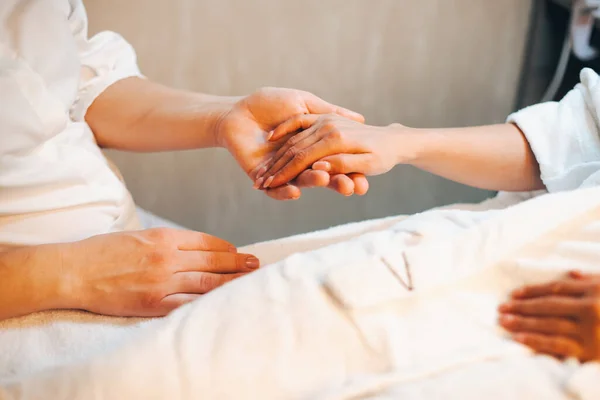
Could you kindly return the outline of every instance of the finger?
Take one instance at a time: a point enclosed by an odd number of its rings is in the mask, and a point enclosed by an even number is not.
[[[218,274],[202,272],[184,272],[180,273],[174,274],[169,284],[171,293],[204,294],[221,286],[233,280],[245,275],[244,273],[230,274]]]
[[[353,120],[362,123],[365,121],[364,117],[360,114],[342,107],[336,106],[327,102],[312,94],[305,91],[306,95],[305,100],[308,111],[312,114],[336,114]]]
[[[299,199],[301,195],[301,191],[296,185],[287,184],[273,189],[269,189],[265,191],[268,196],[276,200],[284,201],[291,200],[295,200]]]
[[[323,187],[327,187],[330,182],[330,176],[327,172],[321,171],[315,171],[310,169],[304,171],[293,181],[295,186],[302,188]]]
[[[334,144],[332,139],[327,138],[321,139],[320,134],[312,135],[318,141],[305,148],[291,148],[278,163],[279,168],[273,167],[270,172],[271,176],[267,181],[271,186],[275,187],[293,179],[301,172],[306,169],[310,168],[313,164],[332,153],[342,152],[346,149],[340,144]]]
[[[358,173],[367,174],[372,163],[372,154],[364,154],[338,154],[326,157],[313,164],[312,168],[316,170],[321,170],[329,172],[331,174],[341,174]]]
[[[512,292],[512,297],[516,299],[525,299],[556,295],[567,296],[575,296],[579,297],[585,295],[589,288],[589,285],[585,282],[569,279],[565,279],[542,284],[526,286]]]
[[[178,293],[167,296],[161,300],[158,307],[155,311],[155,314],[148,316],[155,316],[155,317],[167,315],[167,314],[176,309],[201,297],[201,295],[197,294],[182,293]]]
[[[547,318],[525,317],[517,315],[506,314],[500,316],[499,321],[501,326],[510,331],[515,333],[519,332],[540,333],[554,335],[578,337],[579,327],[575,322],[569,319],[562,318]]]
[[[354,194],[361,196],[365,195],[368,192],[369,188],[369,184],[367,178],[362,174],[357,173],[353,173],[348,175],[352,180],[354,183]],[[323,171],[314,171],[317,172],[325,172]]]
[[[580,315],[582,311],[581,302],[576,299],[568,297],[550,296],[537,298],[520,300],[513,300],[500,306],[499,311],[502,313],[518,314],[526,316],[571,317],[576,317]]]
[[[265,179],[265,185],[275,187],[270,183],[269,178],[276,174],[276,173],[292,159],[296,156],[301,157],[305,154],[306,149],[323,138],[324,134],[322,131],[318,131],[318,126],[315,126],[304,131],[289,139],[276,153],[273,157],[268,169],[263,175]],[[306,162],[302,164],[303,168],[299,169],[297,175],[303,170],[307,169],[311,163]],[[289,179],[292,180],[295,176]]]
[[[513,336],[514,340],[527,346],[539,353],[560,357],[573,357],[580,358],[583,354],[583,347],[573,339],[560,336],[554,336],[532,333],[519,333]]]
[[[193,271],[200,272],[225,273],[250,272],[260,267],[260,262],[258,258],[249,254],[244,254],[225,252],[193,251],[180,251],[176,257],[175,262],[178,273]]]
[[[161,228],[153,231],[157,232],[156,234],[165,236],[176,245],[177,249],[182,250],[195,250],[206,251],[229,252],[237,252],[236,247],[232,244],[220,238],[204,233],[180,229],[167,229]]]
[[[576,270],[572,271],[571,270],[568,274],[570,278],[575,279],[585,279],[586,277],[586,276],[583,272]]]
[[[570,271],[569,273],[569,277],[580,281],[584,281],[595,280],[600,279],[600,275],[598,274],[594,274],[584,273],[580,271]]]
[[[295,116],[281,124],[273,131],[269,135],[267,140],[273,142],[278,140],[286,136],[286,135],[294,133],[301,130],[307,130],[317,122],[320,116],[315,114],[301,114]]]
[[[354,192],[355,188],[354,183],[348,176],[341,174],[337,175],[332,175],[330,183],[329,188],[345,196],[351,196]]]
[[[257,165],[253,170],[248,173],[249,177],[254,180],[262,176],[267,169],[267,165],[271,162],[272,158],[273,157],[270,157]]]

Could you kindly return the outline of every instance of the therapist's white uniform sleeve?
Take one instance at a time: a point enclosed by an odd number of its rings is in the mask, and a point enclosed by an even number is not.
[[[119,80],[130,77],[142,77],[137,62],[135,51],[127,41],[117,33],[104,31],[88,39],[88,22],[84,7],[81,1],[72,1],[72,10],[69,20],[70,25],[77,44],[80,61],[82,66],[77,98],[70,111],[72,121],[83,121],[87,110],[96,98],[108,87]]]
[[[524,133],[540,166],[541,178],[549,192],[565,191],[600,184],[600,139],[599,135],[600,99],[600,76],[590,69],[583,69],[580,75],[581,82],[560,101],[543,103],[526,108],[509,116],[508,122],[515,123]]]

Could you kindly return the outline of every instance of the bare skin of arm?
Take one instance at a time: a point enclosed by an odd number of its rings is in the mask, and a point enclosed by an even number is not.
[[[230,281],[253,271],[259,267],[259,260],[250,254],[239,254],[233,245],[221,239],[199,232],[161,228],[135,232],[124,232],[95,236],[78,242],[6,248],[0,251],[0,320],[45,310],[58,309],[80,309],[106,315],[150,317],[165,315],[172,310]]]
[[[59,245],[51,245],[49,246],[15,247],[3,246],[0,250],[0,320],[8,318],[57,307],[61,297],[60,281],[53,275],[52,271],[43,269],[44,262],[48,265],[56,265],[61,263]]]
[[[367,175],[378,175],[388,171],[398,164],[411,165],[451,180],[487,190],[522,191],[536,190],[545,188],[540,178],[539,166],[523,134],[515,124],[504,124],[464,128],[438,129],[415,129],[396,124],[385,127],[368,126],[336,116],[305,115],[293,118],[276,129],[270,140],[277,140],[291,133],[300,131],[283,145],[269,163],[264,166],[257,177],[263,187],[274,188],[285,183],[306,168],[334,173],[361,173]]]
[[[525,191],[543,189],[544,186],[540,178],[539,166],[524,135],[516,125],[509,124],[467,128],[418,130],[411,133],[413,140],[417,145],[417,149],[409,164],[453,181],[488,190]]]
[[[281,144],[267,142],[268,133],[284,121],[296,115],[310,112],[320,114],[334,113],[363,122],[362,115],[331,104],[310,93],[293,89],[265,88],[245,97],[216,96],[175,89],[140,78],[132,77],[116,82],[104,91],[92,104],[86,114],[86,121],[92,130],[99,145],[103,147],[130,151],[149,152],[221,147],[228,150],[246,173],[252,177],[255,167],[268,159]],[[364,194],[368,189],[368,184],[363,175],[331,176],[321,171],[306,170],[289,184],[266,192],[269,196],[279,200],[298,199],[301,187],[328,187],[344,194],[350,191],[357,194]]]

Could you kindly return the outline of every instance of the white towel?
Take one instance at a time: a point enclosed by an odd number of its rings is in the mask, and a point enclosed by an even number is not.
[[[403,399],[443,398],[451,391],[453,398],[524,399],[528,398],[565,399],[600,392],[600,377],[590,365],[563,364],[545,357],[535,357],[524,347],[508,340],[496,324],[496,307],[514,287],[555,278],[568,269],[597,270],[600,242],[594,241],[600,234],[600,188],[542,196],[500,212],[439,210],[410,217],[385,230],[368,234],[307,253],[297,254],[228,285],[173,313],[111,352],[84,363],[29,377],[5,386],[7,398],[32,399],[176,398],[343,399],[373,397],[401,393]],[[435,219],[445,232],[427,240],[428,234],[435,231]]]

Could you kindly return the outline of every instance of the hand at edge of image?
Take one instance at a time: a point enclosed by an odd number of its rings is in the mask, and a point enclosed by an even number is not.
[[[564,278],[549,283],[527,286],[516,290],[511,294],[511,299],[499,307],[499,324],[512,335],[514,340],[527,346],[538,353],[552,356],[560,359],[575,358],[583,362],[600,361],[600,274],[585,274],[573,270]]]

